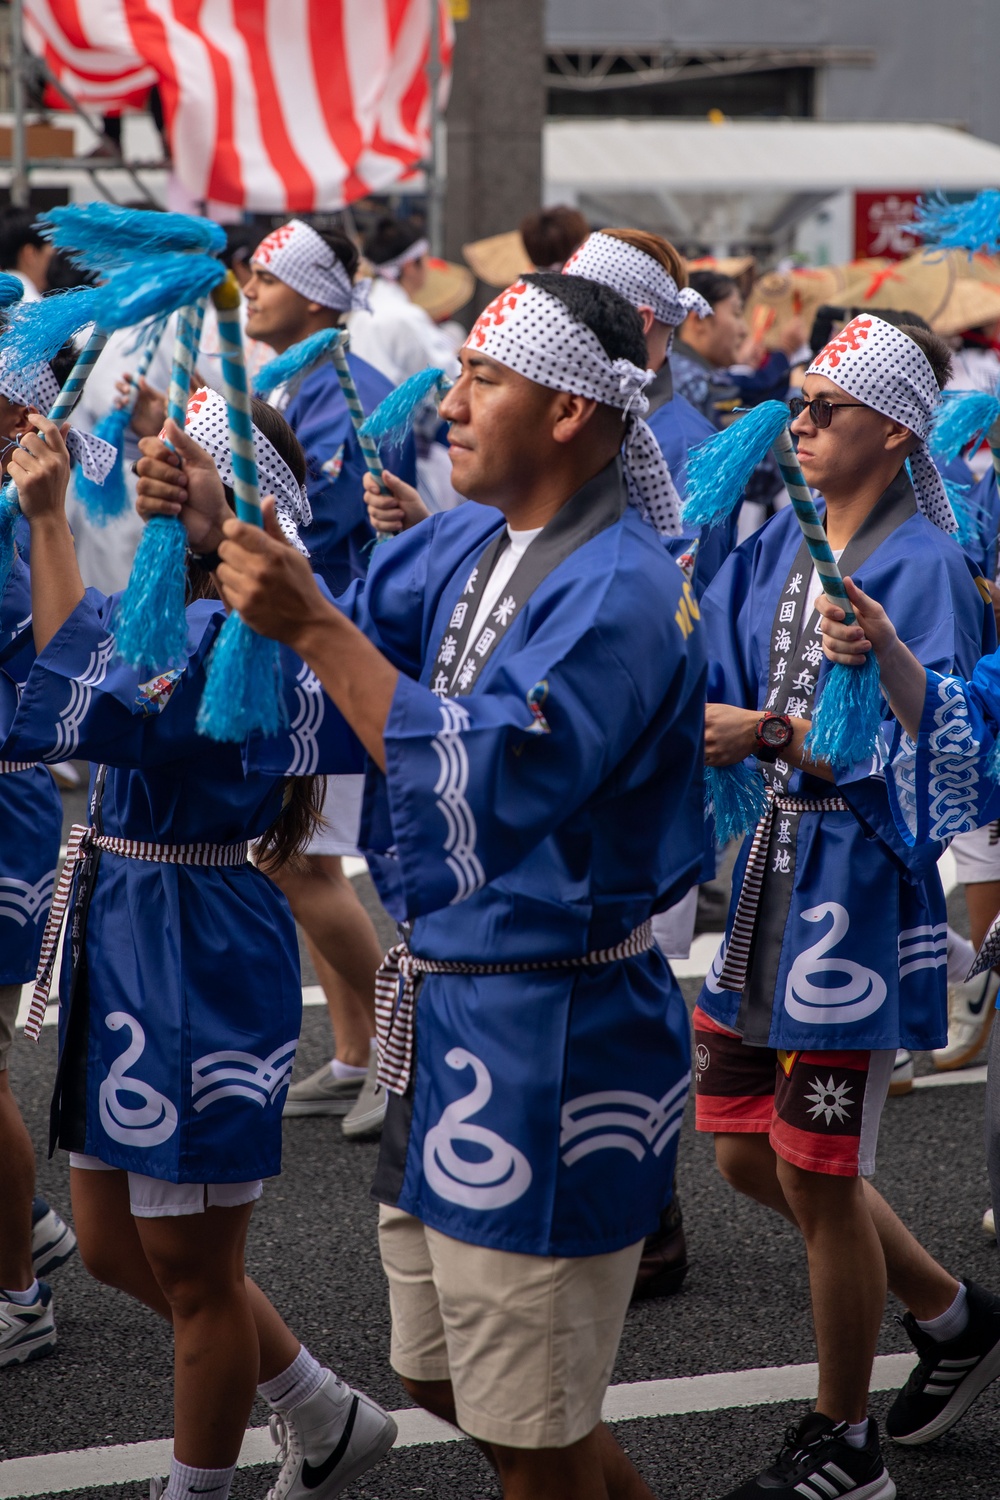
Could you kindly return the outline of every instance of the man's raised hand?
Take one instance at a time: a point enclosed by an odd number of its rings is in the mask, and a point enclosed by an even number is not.
[[[377,480],[367,471],[363,477],[364,495],[370,522],[374,530],[381,535],[394,535],[413,526],[431,514],[415,488],[385,470],[382,477],[386,493],[380,488]]]
[[[63,514],[70,471],[70,457],[59,426],[38,412],[28,412],[27,419],[36,430],[24,434],[16,447],[12,449],[8,463],[8,472],[16,486],[22,512],[31,521]]]
[[[224,522],[232,515],[213,457],[168,418],[162,431],[171,446],[160,437],[145,437],[139,443],[142,456],[135,467],[139,480],[136,507],[144,521],[158,515],[179,517],[184,524],[193,551],[205,553],[217,550],[222,538]]]
[[[247,624],[264,636],[295,647],[309,629],[335,612],[318,587],[308,560],[284,538],[277,524],[274,499],[269,497],[264,502],[264,529],[232,518],[226,521],[220,552],[221,564],[215,575],[226,605],[238,611]]]
[[[862,666],[866,657],[873,648],[880,657],[886,656],[898,642],[896,630],[882,607],[858,588],[850,578],[844,578],[845,588],[857,621],[850,625],[845,624],[845,610],[825,595],[820,595],[815,604],[821,617],[824,653],[831,662],[852,666]]]

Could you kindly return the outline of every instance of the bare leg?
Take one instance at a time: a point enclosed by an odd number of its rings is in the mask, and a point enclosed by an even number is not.
[[[4,1068],[0,1073],[0,1161],[2,1165],[3,1203],[0,1212],[0,1287],[12,1291],[26,1291],[34,1281],[31,1254],[31,1209],[35,1178],[34,1154],[30,1138],[10,1087],[8,1070]]]
[[[817,1410],[837,1421],[859,1422],[866,1416],[870,1381],[878,1334],[885,1303],[886,1285],[885,1261],[860,1178],[831,1176],[804,1170],[778,1158],[777,1177],[805,1239],[819,1367]]]
[[[971,883],[964,886],[970,921],[970,935],[973,946],[978,951],[992,922],[1000,910],[1000,882],[993,881]]]
[[[306,935],[307,943],[325,993],[334,1034],[337,1058],[348,1066],[367,1067],[374,1028],[374,980],[383,952],[373,925],[336,856],[309,855],[299,868],[285,867],[276,878]]]

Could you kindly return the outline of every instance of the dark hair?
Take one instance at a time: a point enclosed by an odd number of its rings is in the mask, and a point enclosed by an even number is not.
[[[335,229],[322,229],[312,226],[333,254],[343,265],[349,278],[353,282],[360,263],[360,253],[354,242],[342,231]]]
[[[561,267],[589,234],[590,226],[581,212],[566,205],[556,205],[526,217],[520,222],[519,230],[526,249],[533,265],[543,269]]]
[[[42,248],[46,242],[35,226],[36,214],[34,210],[5,205],[0,211],[0,270],[9,270],[15,268],[19,252],[27,245]]]
[[[301,855],[322,820],[322,809],[325,777],[309,776],[288,778],[280,813],[256,844],[255,858],[258,867],[268,875]],[[306,475],[306,459],[300,443],[283,416],[261,399],[253,397],[251,401],[251,419],[285,461],[298,483],[303,485]],[[188,602],[199,598],[219,598],[211,573],[188,564]],[[231,492],[227,487],[227,499],[233,504]]]
[[[644,370],[647,360],[646,343],[641,320],[635,307],[612,288],[591,279],[557,272],[537,272],[526,275],[522,279],[563,302],[573,317],[588,327],[595,335],[610,359],[625,358]]]
[[[932,368],[939,390],[944,389],[952,373],[952,353],[945,340],[926,327],[920,327],[908,322],[899,325],[900,331],[909,337],[923,352]]]
[[[237,264],[249,262],[253,252],[259,243],[259,234],[255,232],[252,226],[247,224],[225,226],[226,246],[219,257],[230,270]]]
[[[691,272],[689,279],[689,286],[701,295],[713,307],[739,292],[739,287],[733,278],[713,270],[696,270]]]
[[[400,219],[390,216],[383,216],[364,236],[363,247],[366,258],[377,266],[394,259],[424,237],[423,228],[414,219]]]

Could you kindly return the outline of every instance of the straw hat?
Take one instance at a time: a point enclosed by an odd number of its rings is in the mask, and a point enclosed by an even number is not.
[[[710,256],[700,257],[686,262],[688,271],[699,270],[714,270],[735,280],[753,268],[755,263],[755,257],[751,256],[717,258]]]
[[[945,303],[931,322],[933,331],[946,337],[1000,321],[1000,286],[970,278],[960,278],[955,280]]]
[[[846,305],[873,310],[888,309],[918,313],[933,327],[946,306],[957,280],[955,264],[952,259],[919,252],[899,261],[857,261],[844,268],[847,282],[843,299]]]
[[[817,267],[768,272],[757,280],[746,303],[745,314],[753,335],[770,348],[778,347],[780,331],[795,318],[804,319],[808,329],[818,307],[825,303],[839,303],[845,282],[841,267]]]
[[[478,278],[488,285],[500,288],[506,288],[521,275],[533,267],[519,231],[514,230],[463,245],[462,252],[467,263]]]
[[[467,267],[428,255],[425,259],[427,274],[424,286],[411,299],[426,311],[434,321],[439,322],[451,317],[471,299],[475,286],[475,278]]]

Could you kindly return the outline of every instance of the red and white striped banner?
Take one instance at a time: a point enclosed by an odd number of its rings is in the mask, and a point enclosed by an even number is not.
[[[43,57],[58,80],[83,108],[106,114],[141,105],[150,86],[160,84],[176,176],[195,201],[215,200],[262,212],[335,210],[367,193],[387,190],[429,153],[430,99],[426,72],[432,12],[438,15],[446,89],[453,40],[447,0],[25,0],[25,41],[32,51]]]

